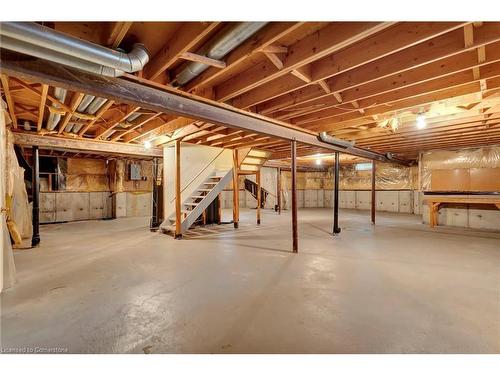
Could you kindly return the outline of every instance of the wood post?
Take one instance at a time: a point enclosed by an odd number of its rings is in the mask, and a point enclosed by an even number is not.
[[[338,221],[339,199],[339,177],[340,163],[339,152],[335,152],[335,157],[334,180],[334,218],[333,231],[333,235],[335,235],[341,232],[341,229],[339,228]]]
[[[261,193],[261,172],[260,167],[256,173],[257,195],[257,209],[256,213],[257,217],[257,225],[260,225],[261,217],[261,198],[262,200]]]
[[[175,164],[176,168],[175,179],[175,212],[176,216],[175,227],[175,239],[182,239],[181,226],[181,177],[180,172],[181,174],[180,149],[181,145],[180,144],[180,140],[175,140]]]
[[[297,195],[296,176],[297,172],[296,157],[296,141],[294,138],[291,142],[291,183],[292,207],[292,232],[293,246],[292,248],[294,253],[298,253],[298,235],[297,212]]]
[[[374,160],[372,160],[372,164],[371,185],[371,221],[373,225],[375,225],[376,219],[376,165]]]
[[[153,179],[152,202],[152,214],[150,222],[150,231],[155,231],[159,228],[158,213],[158,195],[159,197],[158,191],[159,187],[158,186],[158,179],[159,167],[158,158],[153,158]]]
[[[281,188],[281,169],[279,166],[277,169],[277,199],[278,213],[281,214],[282,205]]]
[[[239,179],[238,172],[239,168],[238,157],[238,150],[234,148],[233,153],[233,218],[234,228],[238,228],[239,224]]]
[[[32,240],[32,247],[38,246],[40,242],[39,227],[39,189],[40,185],[39,172],[39,150],[38,146],[33,146],[32,149],[32,201],[33,205],[32,218],[33,231]]]

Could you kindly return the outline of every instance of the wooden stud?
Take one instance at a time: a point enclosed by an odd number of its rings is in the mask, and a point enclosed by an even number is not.
[[[48,92],[49,86],[45,84],[42,84],[42,95],[41,95],[39,108],[37,126],[37,132],[40,132],[42,128],[44,117],[45,106]]]
[[[17,119],[15,113],[15,105],[9,89],[9,79],[6,75],[2,74],[1,73],[0,78],[7,103],[10,116],[14,129],[17,129]]]
[[[329,94],[331,91],[330,87],[329,86],[326,82],[327,81],[321,80],[320,80],[317,82],[320,87],[325,91],[325,93]]]
[[[118,48],[118,47],[127,33],[131,26],[132,26],[133,22],[115,22],[113,26],[113,28],[107,41],[107,45],[114,49]]]
[[[70,105],[70,112],[67,112],[63,120],[59,122],[58,130],[58,134],[61,134],[64,130],[75,112],[77,108],[83,99],[85,94],[83,93],[79,93],[75,92],[72,97]],[[43,91],[42,94],[43,96]]]
[[[266,56],[278,70],[281,70],[283,67],[283,63],[282,61],[276,54],[272,53],[264,52],[264,53]]]
[[[307,66],[300,67],[291,71],[291,75],[292,74],[306,83],[310,83],[312,82],[311,65],[305,65]]]
[[[220,69],[224,69],[226,67],[226,63],[223,61],[218,60],[210,58],[206,56],[200,55],[194,53],[188,52],[184,52],[178,56],[180,57],[178,58],[190,61],[197,62],[207,65],[215,67]]]
[[[114,100],[108,100],[108,102],[101,107],[96,114],[95,119],[89,122],[89,123],[82,127],[78,134],[81,137],[92,127],[99,118],[101,118],[104,113],[114,104]]]

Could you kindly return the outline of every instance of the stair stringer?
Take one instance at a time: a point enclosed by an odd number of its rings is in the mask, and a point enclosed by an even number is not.
[[[197,219],[203,212],[218,196],[223,190],[232,180],[233,174],[233,169],[226,171],[226,173],[210,191],[206,195],[198,204],[181,222],[181,233],[183,233],[189,229]],[[203,184],[195,190],[196,191],[201,188]]]

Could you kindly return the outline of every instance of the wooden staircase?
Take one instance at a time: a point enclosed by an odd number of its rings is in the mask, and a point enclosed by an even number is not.
[[[244,153],[240,159],[240,164],[239,162],[240,167],[239,174],[255,174],[264,164],[268,160],[271,155],[271,152],[254,149],[248,149],[248,151]]]
[[[197,222],[197,221],[210,204],[215,200],[225,187],[229,184],[232,179],[233,173],[232,169],[227,171],[218,171],[209,177],[182,203],[181,216],[181,235]],[[162,226],[162,230],[167,233],[175,234],[176,230],[176,217],[175,212],[167,218],[167,225]]]

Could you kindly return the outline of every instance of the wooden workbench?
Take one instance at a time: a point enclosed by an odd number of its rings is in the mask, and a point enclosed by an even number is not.
[[[460,197],[452,196],[454,197],[438,196],[425,196],[424,201],[428,203],[429,209],[429,221],[430,227],[435,227],[438,223],[438,212],[441,204],[446,203],[474,204],[483,204],[494,205],[500,210],[500,196],[484,197],[476,197],[470,196]]]

